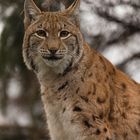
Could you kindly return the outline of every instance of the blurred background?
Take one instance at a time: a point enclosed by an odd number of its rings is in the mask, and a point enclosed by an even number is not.
[[[48,135],[45,123],[46,122],[43,111],[43,107],[40,98],[39,89],[39,85],[37,81],[36,77],[32,72],[28,71],[23,62],[22,55],[22,44],[24,31],[23,22],[23,6],[24,0],[0,0],[0,140],[49,140]],[[80,12],[81,24],[81,29],[87,42],[94,48],[101,53],[120,69],[126,73],[132,78],[139,82],[140,82],[140,0],[81,0]],[[50,10],[54,11],[60,9],[60,7],[64,7],[60,1],[64,3],[65,7],[68,7],[74,0],[35,0],[39,7],[45,10]]]

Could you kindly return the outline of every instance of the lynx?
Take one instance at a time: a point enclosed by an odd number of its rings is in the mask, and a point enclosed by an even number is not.
[[[25,14],[24,25],[25,23],[25,34],[23,44],[23,55],[24,61],[28,68],[34,71],[38,78],[41,88],[41,97],[44,107],[46,118],[51,140],[140,140],[140,85],[131,79],[126,75],[115,67],[105,58],[97,52],[86,43],[80,30],[79,10],[80,0],[75,0],[70,7],[66,8],[64,11],[52,12],[44,12],[39,9],[32,0],[25,0],[24,10]]]

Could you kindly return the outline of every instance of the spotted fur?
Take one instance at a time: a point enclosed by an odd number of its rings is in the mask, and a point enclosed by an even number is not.
[[[25,33],[23,45],[23,53],[24,61],[28,68],[35,72],[40,82],[43,102],[50,134],[52,140],[140,140],[140,85],[132,80],[126,75],[113,66],[107,59],[90,47],[88,45],[84,40],[79,26],[79,0],[76,0],[69,8],[62,12],[44,12],[39,9],[32,0],[25,0],[25,18],[24,22],[25,26]]]

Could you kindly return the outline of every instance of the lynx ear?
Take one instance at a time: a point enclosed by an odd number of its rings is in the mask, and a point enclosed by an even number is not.
[[[81,25],[80,24],[79,19],[79,15],[80,11],[79,10],[80,4],[80,0],[74,0],[74,1],[71,6],[67,8],[64,12],[65,16],[68,16],[72,22],[74,22],[76,25],[77,26]]]
[[[33,0],[25,0],[24,7],[25,19],[24,20],[25,28],[27,28],[31,23],[31,22],[36,20],[39,14],[40,13],[41,13],[40,9],[37,7]]]

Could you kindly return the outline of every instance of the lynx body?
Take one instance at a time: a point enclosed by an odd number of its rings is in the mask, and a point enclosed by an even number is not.
[[[25,33],[23,45],[23,53],[24,61],[28,68],[35,72],[41,85],[41,95],[45,110],[48,127],[50,134],[51,140],[140,140],[140,85],[126,76],[126,75],[113,66],[107,59],[90,47],[88,45],[84,40],[79,26],[79,0],[75,0],[73,4],[63,12],[42,12],[35,4],[32,0],[25,0],[25,18],[24,22],[25,26]]]

